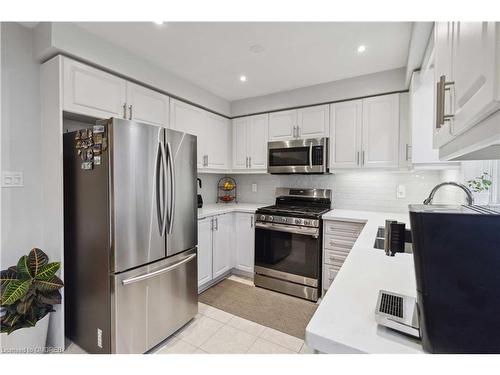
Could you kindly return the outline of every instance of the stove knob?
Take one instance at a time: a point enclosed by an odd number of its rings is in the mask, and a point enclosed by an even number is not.
[[[303,223],[304,225],[309,226],[311,225],[311,221],[309,220],[304,220]]]
[[[296,225],[300,225],[302,222],[302,220],[298,218],[297,217],[294,221],[294,222]]]
[[[260,215],[260,220],[263,220],[263,222],[266,218],[266,216],[264,215]]]
[[[274,217],[272,216],[268,216],[267,220],[268,218],[268,221],[272,222],[274,219]]]

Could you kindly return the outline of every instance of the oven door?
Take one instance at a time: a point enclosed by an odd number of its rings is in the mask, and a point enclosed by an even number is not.
[[[324,173],[328,172],[328,138],[315,138],[313,139],[308,139],[272,142],[268,142],[268,172],[275,174],[306,173]]]
[[[255,226],[255,273],[290,282],[304,285],[312,287],[318,287],[320,278],[320,262],[321,240],[319,228],[312,228],[289,225],[270,223],[257,222]]]

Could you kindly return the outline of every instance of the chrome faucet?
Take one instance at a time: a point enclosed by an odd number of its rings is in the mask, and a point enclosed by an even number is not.
[[[448,185],[455,186],[462,189],[465,193],[467,198],[467,204],[469,205],[473,205],[473,197],[471,191],[464,185],[459,183],[453,182],[444,182],[435,186],[431,191],[428,198],[426,198],[423,202],[424,205],[432,204],[433,199],[436,192],[443,186]]]

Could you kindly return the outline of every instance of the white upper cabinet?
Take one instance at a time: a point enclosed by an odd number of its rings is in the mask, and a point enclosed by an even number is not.
[[[337,103],[330,105],[330,125],[331,129],[330,150],[330,169],[334,171],[340,168],[399,168],[399,150],[400,146],[399,139],[400,130],[399,105],[399,94],[392,94],[362,99]]]
[[[126,115],[126,81],[123,79],[67,58],[63,59],[63,106],[65,111],[101,118],[117,117],[124,118]]]
[[[236,213],[235,216],[236,217],[235,222],[236,248],[237,253],[236,262],[236,268],[243,271],[254,274],[254,245],[255,237],[254,218],[254,214],[242,213]]]
[[[239,118],[233,120],[232,130],[233,132],[233,161],[232,168],[236,170],[266,170],[267,164],[268,114],[258,115]]]
[[[297,122],[298,130],[298,136],[301,138],[314,138],[325,137],[329,135],[329,105],[319,105],[321,106],[316,106],[299,109]]]
[[[205,131],[206,128],[205,123],[206,116],[203,110],[199,108],[180,101],[175,99],[170,99],[170,128],[190,134],[197,135],[197,160],[198,168],[202,168],[205,166],[206,156]]]
[[[329,135],[329,105],[321,105],[298,109],[275,112],[269,114],[269,141],[274,141],[287,140],[299,138],[312,138],[325,137]]]
[[[435,115],[433,145],[438,148],[441,160],[485,158],[498,158],[491,146],[497,144],[500,131],[498,124],[500,105],[500,61],[498,57],[500,52],[500,22],[436,22],[434,30],[434,46],[435,77],[434,81]],[[493,116],[498,117],[492,121]],[[488,149],[494,152],[489,153]]]
[[[399,163],[399,94],[393,94],[363,99],[363,122],[361,162],[364,168],[393,168],[398,167]]]
[[[168,127],[169,115],[169,97],[163,94],[144,87],[127,81],[127,100],[128,119],[164,127]]]
[[[249,169],[264,170],[267,168],[267,157],[268,135],[268,116],[266,113],[261,115],[251,116],[247,135],[247,150],[249,157]]]
[[[244,169],[248,168],[247,140],[248,139],[247,134],[248,125],[250,122],[249,117],[243,117],[241,118],[233,119],[232,124],[232,133],[233,137],[232,150],[233,151],[232,166],[233,169]]]
[[[269,114],[269,141],[276,141],[287,140],[292,139],[297,137],[297,110],[288,110],[286,111],[274,112]]]
[[[500,65],[496,61],[497,40],[495,22],[455,22],[453,29],[452,75],[454,94],[454,116],[451,126],[452,135],[457,135],[471,127],[494,111],[500,109],[500,95],[497,91],[500,74],[497,70]]]
[[[206,150],[205,168],[214,169],[228,169],[229,165],[228,161],[229,157],[229,120],[223,117],[205,111],[205,131],[203,141],[206,145],[202,148]]]
[[[340,168],[355,168],[360,167],[361,137],[362,129],[362,100],[350,101],[332,104],[330,107],[331,138],[330,136],[330,168],[334,170]]]

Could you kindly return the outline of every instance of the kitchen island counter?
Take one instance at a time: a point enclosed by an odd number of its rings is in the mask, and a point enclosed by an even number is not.
[[[386,256],[383,250],[375,249],[374,242],[378,228],[384,226],[386,218],[405,222],[409,228],[409,214],[399,213],[373,212],[335,209],[322,216],[324,220],[340,220],[365,223],[364,227],[335,279],[324,297],[306,329],[305,341],[308,346],[320,352],[327,353],[424,353],[421,344],[418,340],[378,325],[375,320],[375,311],[379,290],[383,289],[410,296],[416,297],[416,286],[412,254],[398,254],[393,257]]]

